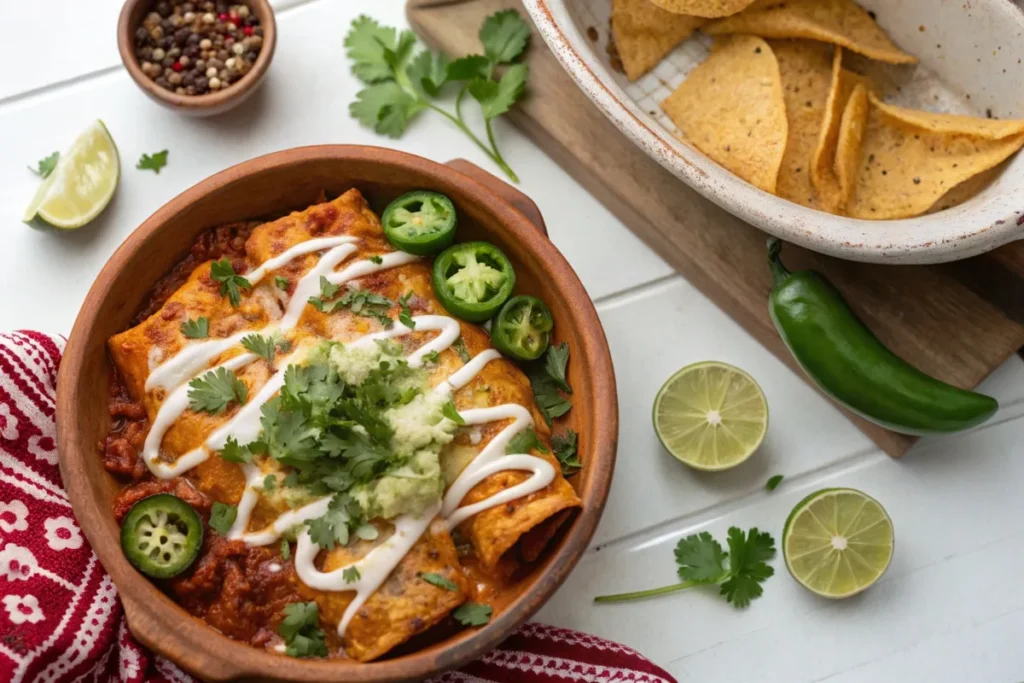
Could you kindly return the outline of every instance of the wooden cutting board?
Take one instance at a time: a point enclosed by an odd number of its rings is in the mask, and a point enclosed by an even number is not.
[[[577,87],[536,34],[526,60],[530,67],[527,98],[507,116],[654,250],[771,351],[801,374],[770,321],[766,304],[770,283],[765,252],[765,234],[711,203],[644,154],[616,129]],[[884,266],[843,261],[789,246],[784,251],[786,265],[792,270],[812,268],[824,273],[842,292],[856,312],[892,350],[922,370],[960,387],[973,387],[1024,345],[1024,243],[969,260],[937,266]],[[407,8],[411,25],[428,44],[456,56],[482,51],[476,34],[486,15],[511,6],[526,15],[519,0],[410,0]],[[849,414],[852,421],[892,457],[905,453],[916,439],[893,433]]]

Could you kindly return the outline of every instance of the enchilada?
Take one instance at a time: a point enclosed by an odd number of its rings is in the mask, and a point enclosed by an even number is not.
[[[377,218],[357,190],[261,226],[234,226],[229,237],[193,252],[194,269],[162,287],[144,320],[107,342],[118,375],[110,410],[117,420],[103,450],[109,468],[139,480],[122,491],[114,513],[120,518],[156,492],[170,492],[193,505],[208,528],[197,563],[165,586],[183,607],[228,635],[271,650],[372,660],[445,619],[462,605],[491,603],[517,565],[534,559],[580,500],[550,450],[550,433],[522,370],[492,348],[486,331],[451,316],[435,295],[428,260],[392,249]],[[291,607],[316,604],[315,617]]]

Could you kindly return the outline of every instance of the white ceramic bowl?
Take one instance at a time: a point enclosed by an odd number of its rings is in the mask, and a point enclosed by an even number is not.
[[[700,193],[742,219],[778,237],[816,251],[851,260],[887,263],[938,263],[970,257],[1024,237],[1024,153],[1015,155],[986,189],[962,205],[934,214],[904,220],[870,221],[835,216],[797,205],[755,188],[674,136],[675,127],[658,106],[706,54],[707,37],[690,38],[635,84],[610,67],[606,51],[611,0],[523,0],[546,43],[581,88],[620,129],[654,159]],[[1009,0],[859,0],[901,48],[921,58],[919,67],[897,67],[885,75],[902,84],[896,103],[914,107],[1008,118],[1024,118],[1024,13]],[[586,35],[596,29],[599,38],[593,42]]]

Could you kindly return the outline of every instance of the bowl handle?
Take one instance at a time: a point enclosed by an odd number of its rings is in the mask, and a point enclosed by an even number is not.
[[[548,232],[542,215],[536,204],[525,194],[508,183],[500,179],[471,162],[462,158],[449,161],[445,165],[471,178],[512,205],[527,217],[542,234],[547,236]]]

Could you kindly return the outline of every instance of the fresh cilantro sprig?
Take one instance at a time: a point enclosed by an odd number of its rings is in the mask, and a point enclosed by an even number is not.
[[[401,308],[399,316],[399,322],[410,329],[415,329],[416,324],[412,317],[412,314],[409,302],[413,294],[412,292],[408,292],[399,298],[398,303]]]
[[[390,329],[394,322],[388,314],[389,309],[393,306],[393,302],[387,298],[368,290],[347,288],[344,294],[338,296],[341,286],[332,283],[325,277],[321,275],[320,282],[321,295],[308,298],[308,303],[321,312],[330,314],[336,310],[344,308],[359,316],[375,319],[386,329]]]
[[[146,153],[142,154],[136,166],[137,170],[151,170],[158,174],[167,163],[168,150],[164,149],[151,155]]]
[[[60,155],[59,151],[55,151],[50,155],[38,161],[35,169],[29,166],[29,170],[44,179],[50,175],[56,167],[59,160]]]
[[[248,390],[245,384],[238,379],[234,372],[222,366],[189,381],[188,401],[192,410],[217,414],[223,412],[231,402],[236,401],[240,404],[244,404],[248,397]]]
[[[354,20],[344,42],[348,56],[353,62],[353,73],[367,85],[350,105],[350,115],[378,133],[397,138],[403,133],[413,118],[423,110],[429,109],[443,116],[464,133],[482,150],[516,183],[519,179],[500,154],[493,132],[492,121],[509,110],[524,92],[529,67],[516,61],[526,49],[530,36],[529,27],[516,10],[509,9],[488,16],[479,32],[484,54],[470,55],[452,61],[444,53],[425,50],[416,53],[416,38],[414,33],[380,25],[370,17],[361,16]],[[462,112],[462,105],[467,95],[480,105],[487,141],[481,140],[468,126]],[[451,83],[459,86],[453,111],[446,110],[431,101],[441,96]]]
[[[220,296],[228,296],[231,305],[236,308],[240,305],[241,299],[240,289],[251,289],[251,283],[244,277],[236,273],[232,264],[226,257],[211,263],[211,278],[220,284]]]
[[[256,333],[244,336],[241,341],[241,345],[249,351],[263,358],[269,363],[273,363],[275,356],[277,350],[287,351],[291,348],[291,344],[286,340],[276,338],[272,336],[260,335]]]
[[[571,401],[561,393],[571,394],[572,390],[567,380],[566,371],[569,358],[569,349],[567,343],[549,347],[543,359],[532,364],[527,372],[536,402],[549,426],[553,419],[566,414],[572,407]]]
[[[775,555],[775,541],[769,533],[760,531],[754,526],[746,534],[738,527],[731,527],[728,532],[728,552],[707,532],[688,536],[680,540],[675,550],[675,556],[678,567],[677,572],[682,582],[668,586],[635,592],[595,597],[595,602],[621,602],[677,592],[701,585],[719,585],[719,593],[737,608],[743,608],[763,593],[762,583],[774,574],[774,570],[766,563]]]
[[[543,453],[548,453],[549,451],[540,440],[535,430],[531,427],[516,434],[509,442],[506,448],[506,454],[529,454],[531,450],[537,450]]]
[[[442,589],[453,592],[458,591],[458,586],[448,578],[440,574],[431,572],[427,572],[425,573],[419,573],[418,577],[424,581]]]
[[[319,609],[316,602],[312,601],[304,603],[292,603],[284,607],[284,617],[278,628],[278,632],[285,641],[287,655],[295,657],[326,657],[328,653],[324,638],[324,633],[319,627]]]
[[[460,335],[453,344],[452,347],[459,356],[463,363],[468,363],[472,357],[467,347],[463,338]]]
[[[359,581],[361,577],[358,567],[354,566],[351,566],[344,569],[342,575],[343,580],[348,584],[354,583]]]

